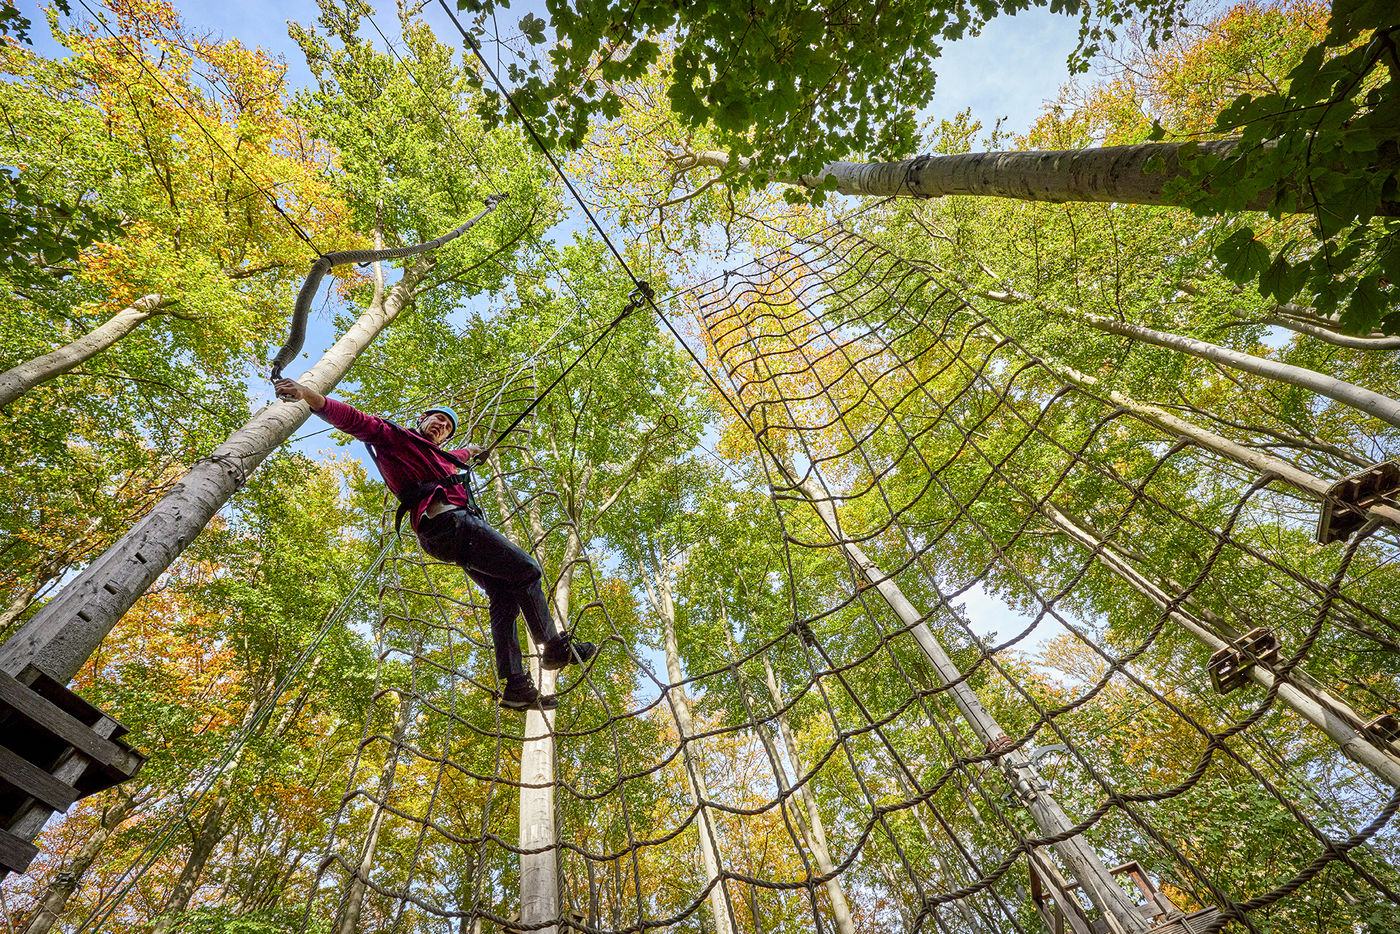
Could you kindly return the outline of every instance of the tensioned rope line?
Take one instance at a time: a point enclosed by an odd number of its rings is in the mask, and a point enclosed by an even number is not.
[[[147,63],[144,56],[126,44],[124,40],[108,26],[105,20],[94,11],[85,0],[77,0],[80,4],[106,32],[122,46],[123,50],[138,62],[144,71],[152,77],[176,106],[192,120],[206,138],[222,152],[232,165],[252,183],[257,191],[265,196],[275,211],[298,237],[320,256],[322,252],[310,237],[293,218],[287,214],[275,197],[270,196],[267,191],[247,170],[202,123],[200,119],[190,112],[174,93]]]
[[[644,290],[647,303],[692,359],[720,393],[721,397],[728,399],[719,384],[703,365],[700,359],[657,304],[648,285],[638,278],[600,223],[529,119],[518,106],[513,96],[486,60],[475,37],[466,31],[445,0],[439,0],[439,4],[446,13],[463,39],[523,125],[532,140],[543,154],[602,240],[633,284],[634,290]]]

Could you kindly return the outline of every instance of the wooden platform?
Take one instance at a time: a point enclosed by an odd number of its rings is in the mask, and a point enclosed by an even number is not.
[[[120,723],[32,666],[25,668],[17,678],[0,671],[0,880],[10,872],[24,872],[38,852],[32,841],[52,813],[66,811],[75,801],[135,777],[146,759],[120,738],[127,732]]]

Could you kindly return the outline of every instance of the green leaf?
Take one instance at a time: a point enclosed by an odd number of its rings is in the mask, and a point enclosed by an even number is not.
[[[542,44],[545,40],[545,29],[547,22],[531,13],[520,20],[519,24],[522,34],[533,44]]]

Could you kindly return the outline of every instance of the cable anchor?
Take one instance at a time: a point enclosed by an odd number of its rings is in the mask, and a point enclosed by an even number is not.
[[[637,281],[636,287],[630,292],[628,301],[624,308],[624,314],[629,314],[647,304],[654,302],[654,291],[647,280]]]

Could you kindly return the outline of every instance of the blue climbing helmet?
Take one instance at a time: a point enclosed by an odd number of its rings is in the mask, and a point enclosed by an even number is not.
[[[456,432],[459,422],[459,418],[454,409],[446,406],[436,406],[423,411],[418,418],[418,422],[420,425],[423,418],[428,415],[434,413],[440,413],[446,415],[452,423],[452,427],[444,441],[449,440]]]

